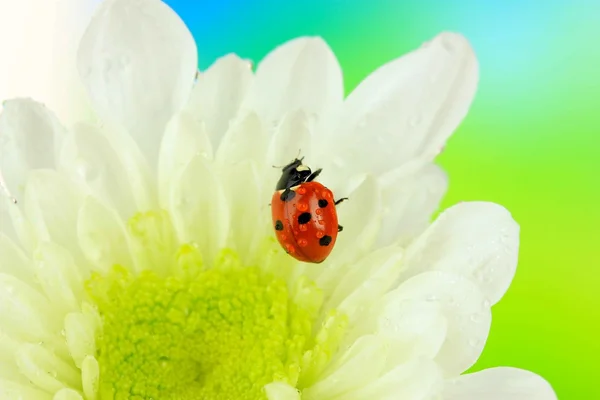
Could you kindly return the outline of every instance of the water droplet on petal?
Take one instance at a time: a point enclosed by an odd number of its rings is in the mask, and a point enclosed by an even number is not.
[[[422,122],[422,118],[423,119],[421,114],[416,114],[411,117],[410,117],[408,122],[410,127],[416,127]]]

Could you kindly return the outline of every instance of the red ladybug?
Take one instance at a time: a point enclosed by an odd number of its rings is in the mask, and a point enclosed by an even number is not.
[[[300,261],[315,263],[322,263],[331,252],[335,244],[338,232],[342,231],[342,226],[338,225],[336,206],[347,198],[336,201],[331,191],[320,183],[314,181],[323,169],[312,172],[308,166],[302,164],[302,159],[296,158],[282,169],[282,174],[276,186],[276,190],[271,200],[272,214],[272,220],[278,241],[288,254]]]

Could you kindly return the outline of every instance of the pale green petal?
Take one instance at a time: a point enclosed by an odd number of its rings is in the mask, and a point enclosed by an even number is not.
[[[169,268],[174,259],[178,249],[177,239],[174,230],[171,218],[167,211],[162,210],[160,211],[151,211],[137,214],[130,219],[127,227],[130,240],[133,259],[138,271],[151,270],[163,275],[169,273]]]
[[[4,380],[0,379],[0,397],[4,400],[52,400],[52,395],[26,384],[22,384],[10,381],[11,380]]]
[[[82,380],[83,390],[87,400],[96,400],[99,388],[100,372],[99,365],[97,359],[92,356],[87,356],[83,361],[82,368]]]
[[[78,370],[73,366],[63,361],[41,344],[23,344],[18,349],[16,355],[16,362],[22,374],[38,387],[52,393],[66,387],[80,387],[80,375]]]
[[[76,366],[80,369],[86,357],[96,355],[96,327],[92,316],[81,312],[74,312],[66,315],[64,325],[65,337],[70,354]]]
[[[53,400],[84,400],[80,393],[72,389],[66,388],[59,391],[54,395]]]
[[[20,344],[21,343],[0,330],[0,383],[3,379],[29,386],[29,380],[24,377],[16,367],[15,362],[15,354]]]
[[[265,390],[268,400],[301,400],[301,396],[299,391],[295,388],[286,383],[282,382],[274,382],[266,385]]]

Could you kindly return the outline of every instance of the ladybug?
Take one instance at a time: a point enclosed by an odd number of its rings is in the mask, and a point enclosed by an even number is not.
[[[329,256],[335,244],[338,232],[342,231],[343,227],[338,224],[336,206],[347,198],[335,201],[332,191],[315,180],[323,170],[320,169],[313,171],[307,166],[302,163],[302,159],[297,158],[282,168],[282,174],[277,184],[271,201],[272,215],[272,221],[277,239],[286,252],[299,261],[314,263],[321,263]]]

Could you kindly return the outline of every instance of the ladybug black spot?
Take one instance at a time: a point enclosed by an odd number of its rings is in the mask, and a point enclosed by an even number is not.
[[[275,230],[279,231],[283,230],[284,227],[282,221],[278,220],[277,219],[275,226]]]
[[[320,208],[324,208],[328,206],[328,201],[324,199],[319,199],[318,201],[318,205]]]
[[[285,202],[292,200],[296,195],[296,192],[290,189],[285,189],[281,194],[280,199]]]
[[[320,246],[329,246],[332,240],[332,237],[328,235],[326,235],[319,239],[319,242]]]
[[[301,224],[305,224],[309,222],[311,218],[311,214],[309,212],[305,212],[301,214],[300,215],[298,218],[298,223]]]

